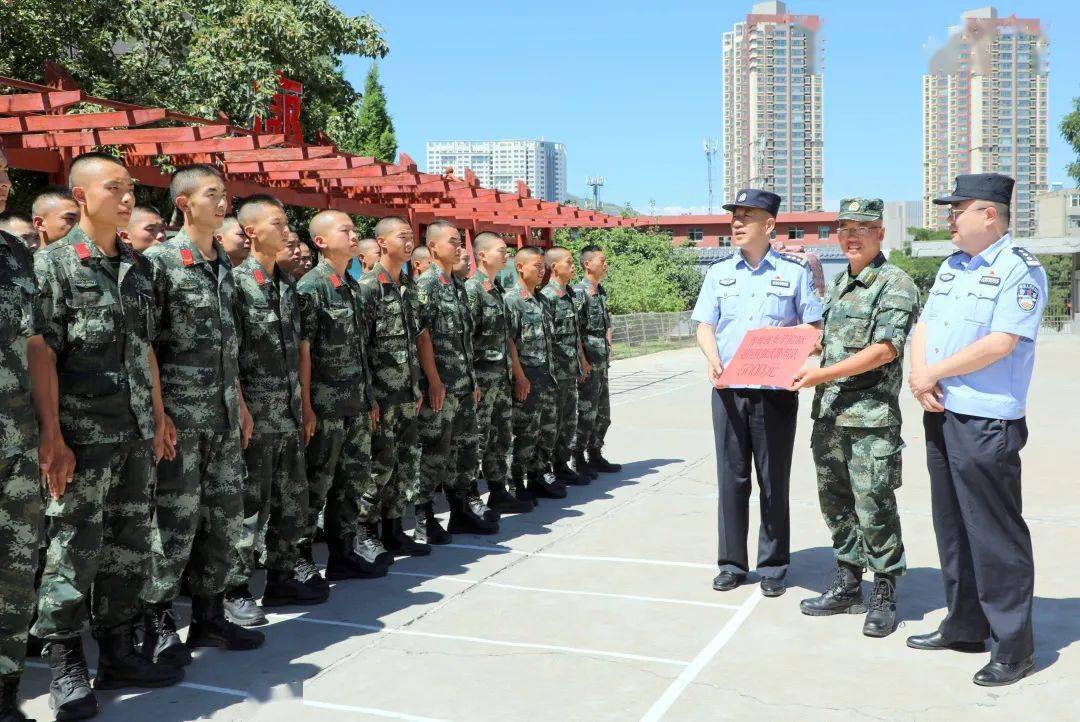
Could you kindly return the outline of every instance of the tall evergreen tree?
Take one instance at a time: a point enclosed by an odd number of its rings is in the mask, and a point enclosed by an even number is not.
[[[397,143],[392,121],[387,111],[385,92],[379,80],[377,65],[373,64],[367,76],[361,101],[352,104],[333,116],[327,126],[327,133],[341,150],[375,158],[385,162],[392,162],[396,159]]]

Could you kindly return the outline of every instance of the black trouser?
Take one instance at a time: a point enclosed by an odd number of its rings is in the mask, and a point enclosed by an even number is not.
[[[720,570],[745,575],[748,570],[747,539],[748,535],[751,461],[758,481],[761,523],[759,533],[757,572],[764,577],[782,578],[786,573],[790,558],[789,480],[798,405],[797,393],[780,390],[724,389],[712,392],[712,413],[719,491],[718,518],[718,563]]]
[[[1026,419],[1010,420],[991,419],[948,412],[924,414],[928,466],[931,483],[933,517],[949,613],[940,626],[941,634],[950,641],[979,641],[991,637],[993,660],[1008,663],[1020,662],[1033,655],[1032,610],[1034,570],[1030,533],[1022,515],[1020,451],[1027,441]]]

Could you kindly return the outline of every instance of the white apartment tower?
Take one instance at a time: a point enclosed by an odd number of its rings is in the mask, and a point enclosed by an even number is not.
[[[754,3],[748,16],[723,35],[723,122],[724,200],[731,200],[740,188],[751,187],[774,191],[782,197],[781,211],[814,211],[823,209],[823,133],[822,128],[823,90],[821,69],[822,51],[819,43],[820,17],[811,15],[791,15],[782,1]]]
[[[1016,179],[1012,209],[1012,232],[1017,236],[1032,236],[1037,230],[1037,195],[1047,189],[1048,77],[1047,42],[1038,19],[999,18],[994,8],[987,7],[964,12],[959,25],[951,28],[947,42],[932,57],[923,82],[923,162],[924,226],[931,228],[947,228],[946,210],[929,201],[950,192],[957,174],[999,172]]]
[[[524,181],[535,198],[563,203],[567,195],[566,152],[564,144],[538,140],[500,140],[496,141],[429,141],[426,145],[426,172],[439,174],[452,167],[457,177],[462,178],[466,168],[476,174],[481,186],[515,193],[517,180]]]

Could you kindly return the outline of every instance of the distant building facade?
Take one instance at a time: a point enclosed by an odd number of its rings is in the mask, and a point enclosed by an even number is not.
[[[426,145],[426,173],[442,173],[451,166],[459,179],[468,168],[477,176],[481,186],[515,193],[517,180],[524,181],[531,191],[534,198],[563,203],[567,195],[566,150],[564,144],[540,140],[518,140],[466,141],[429,141]]]

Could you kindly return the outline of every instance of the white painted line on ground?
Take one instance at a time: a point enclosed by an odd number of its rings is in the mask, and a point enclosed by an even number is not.
[[[244,690],[235,689],[182,681],[175,686],[202,691],[213,692],[225,695],[243,698],[248,698],[251,694]],[[49,670],[50,666],[46,663],[29,661],[25,661],[25,666]],[[88,668],[90,675],[96,675],[97,671],[95,668]],[[127,696],[136,696],[152,690],[141,690],[136,694]]]
[[[395,634],[475,643],[506,647],[571,653],[587,656],[599,656],[682,666],[689,665],[686,661],[627,653],[554,645],[497,640],[461,635],[455,635],[421,631],[397,627],[387,627],[335,620],[316,619],[309,616],[290,616],[290,621],[350,628],[384,634]]]
[[[588,596],[636,601],[665,603],[694,606],[739,610],[739,605],[647,596],[625,594],[537,587],[517,585],[449,576],[409,572],[398,572],[390,571],[389,575],[432,579],[470,585],[474,584],[483,586],[514,590],[578,596]]]
[[[755,589],[750,596],[741,606],[738,612],[730,619],[710,642],[690,663],[671,684],[663,694],[641,718],[642,722],[658,722],[666,713],[702,670],[731,639],[763,597],[759,589]]]
[[[654,393],[623,399],[609,405],[612,409],[632,403],[636,403],[672,393],[696,386],[700,386],[705,382],[701,381],[697,381],[672,388],[661,389]]]
[[[585,561],[631,563],[705,569],[714,569],[715,565],[711,564],[636,558],[562,554],[546,552],[529,552],[498,545],[473,545],[452,543],[444,546],[448,548],[455,548],[507,553],[524,556]]]
[[[351,712],[395,719],[404,720],[411,722],[448,722],[445,720],[416,716],[373,708],[322,702],[318,702],[313,700],[303,699],[304,706],[339,711]]]

